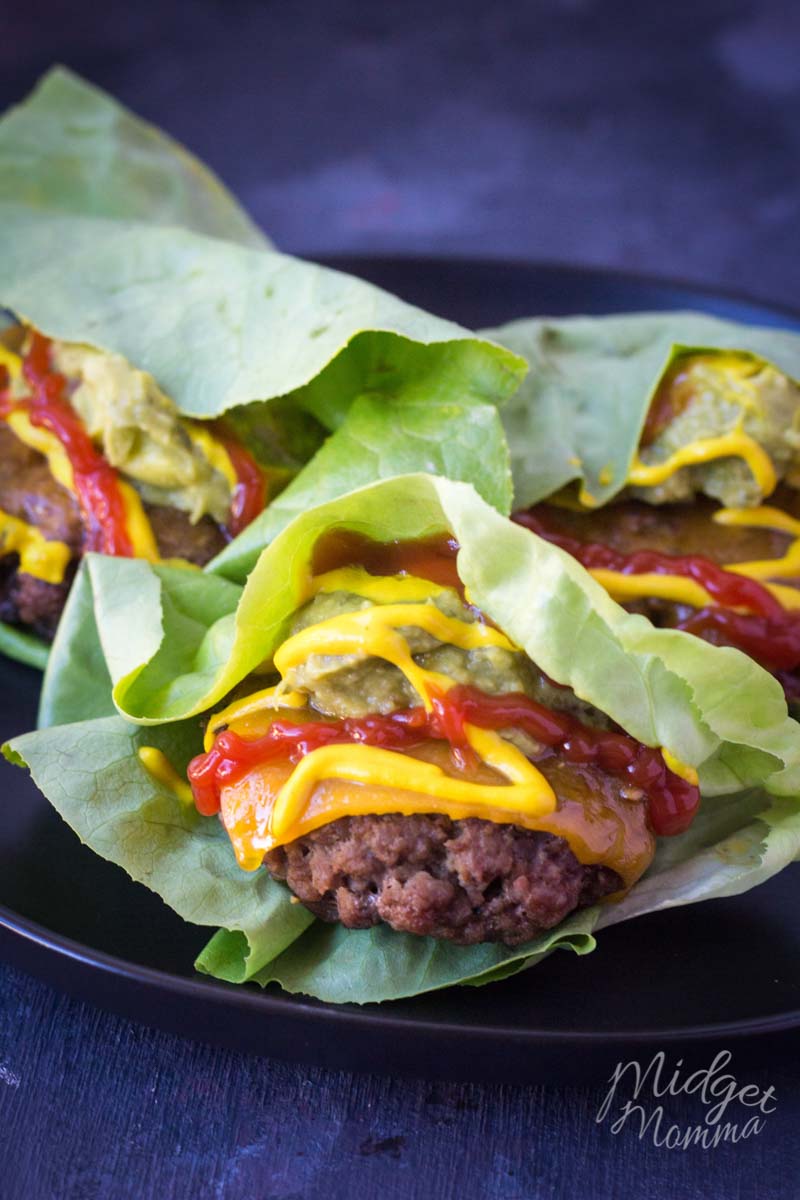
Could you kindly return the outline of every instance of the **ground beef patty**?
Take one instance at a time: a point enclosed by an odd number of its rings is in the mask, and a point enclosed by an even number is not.
[[[491,940],[517,945],[558,924],[575,909],[591,904],[621,887],[619,875],[605,866],[582,866],[563,837],[479,819],[451,820],[444,815],[387,815],[344,817],[266,855],[265,864],[274,878],[285,880],[298,898],[319,918],[362,929],[384,921],[397,930],[470,944]]]
[[[701,497],[691,503],[664,504],[656,506],[633,500],[612,503],[596,510],[580,512],[550,504],[542,504],[531,510],[551,531],[588,543],[600,543],[627,554],[650,550],[672,555],[700,555],[720,564],[782,557],[792,539],[790,535],[766,527],[720,524],[712,519],[720,506]],[[783,486],[769,500],[769,504],[796,516],[800,515],[800,494],[794,489]]]
[[[47,540],[63,541],[69,546],[73,556],[62,584],[51,584],[20,572],[18,555],[12,554],[0,557],[0,620],[28,627],[48,640],[53,638],[79,560],[83,541],[83,524],[77,502],[73,494],[55,481],[44,457],[22,442],[0,421],[0,509],[39,528]],[[162,558],[180,557],[201,567],[225,546],[226,536],[208,516],[193,525],[185,512],[171,508],[146,506]]]
[[[180,558],[202,567],[224,548],[227,541],[226,536],[210,516],[204,516],[197,523],[192,524],[187,513],[179,509],[145,504],[145,508],[159,548],[159,552],[163,558]]]

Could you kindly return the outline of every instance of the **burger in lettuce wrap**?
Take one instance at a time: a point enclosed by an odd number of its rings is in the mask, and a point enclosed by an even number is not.
[[[257,979],[333,1000],[378,1001],[463,981],[484,982],[532,964],[557,945],[590,950],[593,928],[653,908],[746,890],[794,858],[799,830],[800,727],[788,717],[781,686],[750,659],[624,612],[572,557],[503,517],[465,484],[417,474],[375,484],[302,514],[261,554],[244,588],[223,579],[143,562],[88,556],[78,575],[46,677],[43,710],[47,722],[74,721],[13,740],[5,753],[31,769],[34,779],[83,840],[157,892],[190,922],[222,926],[198,960],[198,967],[229,980]]]
[[[578,558],[619,602],[664,627],[681,629],[714,644],[739,647],[779,679],[789,700],[800,700],[800,387],[800,337],[782,330],[755,328],[688,313],[518,322],[495,334],[528,358],[532,372],[506,413],[514,462],[517,520]]]
[[[242,580],[261,547],[295,514],[320,499],[401,470],[430,469],[460,473],[443,431],[452,420],[461,425],[460,445],[474,448],[462,471],[494,502],[505,502],[510,486],[507,449],[495,405],[516,390],[526,365],[512,354],[360,281],[275,252],[220,183],[182,148],[67,71],[51,72],[30,98],[0,120],[0,215],[5,240],[0,265],[0,304],[9,314],[0,339],[0,643],[7,652],[41,665],[83,552],[206,565]]]

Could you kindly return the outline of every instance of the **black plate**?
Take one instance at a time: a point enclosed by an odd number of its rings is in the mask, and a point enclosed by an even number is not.
[[[646,917],[603,932],[596,954],[582,960],[560,952],[533,971],[485,989],[462,988],[383,1006],[327,1006],[255,987],[235,988],[194,975],[191,963],[207,934],[182,922],[154,896],[81,846],[20,770],[0,767],[0,953],[62,988],[134,1018],[204,1040],[326,1066],[469,1079],[599,1081],[614,1062],[662,1049],[709,1062],[712,1050],[722,1046],[756,1054],[787,1053],[800,1030],[800,868],[794,867],[748,895]],[[691,307],[737,319],[800,329],[800,319],[755,303],[672,284],[594,270],[477,261],[360,259],[334,262],[435,311],[477,327],[536,312],[555,314]],[[25,667],[1,662],[0,736],[5,738],[33,726],[39,676]]]

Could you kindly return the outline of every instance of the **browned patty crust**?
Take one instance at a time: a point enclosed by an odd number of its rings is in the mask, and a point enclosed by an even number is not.
[[[73,554],[63,583],[51,584],[20,572],[18,555],[12,554],[0,557],[0,620],[28,627],[48,640],[53,638],[81,554],[83,539],[83,523],[75,496],[54,479],[45,458],[19,440],[7,426],[0,422],[0,509],[40,529],[46,539],[65,542]],[[145,505],[161,555],[165,558],[181,558],[202,567],[227,544],[223,531],[208,516],[193,525],[185,512],[172,508]]]
[[[679,503],[654,506],[644,502],[627,500],[589,511],[576,511],[550,504],[543,504],[534,509],[550,530],[586,542],[596,542],[628,554],[648,550],[673,555],[699,555],[722,565],[739,562],[782,557],[792,540],[791,535],[765,527],[721,524],[712,519],[720,506],[704,498],[699,498],[691,503]],[[769,499],[769,504],[800,517],[800,494],[794,489],[782,487]]]
[[[454,821],[444,815],[385,815],[344,817],[267,854],[264,863],[274,878],[285,880],[296,896],[319,918],[362,929],[384,922],[397,930],[467,944],[489,941],[518,945],[559,924],[570,913],[620,889],[621,881],[615,871],[601,865],[585,866],[578,861],[565,839],[550,834],[473,818]]]

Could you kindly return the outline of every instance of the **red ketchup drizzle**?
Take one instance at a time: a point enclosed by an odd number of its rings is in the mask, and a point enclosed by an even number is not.
[[[736,574],[701,556],[677,556],[649,550],[625,553],[600,543],[587,542],[550,530],[539,514],[532,511],[514,513],[512,519],[568,553],[588,569],[607,569],[628,575],[651,573],[674,575],[692,579],[703,587],[718,604],[731,608],[744,608],[759,615],[777,617],[784,613],[782,606],[764,586],[756,581]]]
[[[2,416],[6,417],[13,408],[26,409],[32,425],[47,429],[58,438],[68,457],[73,471],[74,483],[86,528],[86,549],[117,556],[133,557],[134,552],[127,528],[127,516],[117,473],[95,447],[67,398],[67,379],[51,369],[50,340],[33,331],[28,352],[23,361],[23,373],[32,393],[13,402],[7,394],[2,396]]]
[[[220,810],[220,787],[236,782],[255,766],[278,761],[293,763],[320,746],[341,743],[361,743],[401,751],[429,737],[449,741],[460,764],[473,754],[464,731],[465,722],[486,729],[518,728],[551,750],[559,750],[569,762],[596,766],[647,793],[651,826],[658,836],[671,836],[688,829],[700,802],[699,789],[668,770],[659,751],[645,746],[624,734],[590,729],[569,715],[552,711],[521,694],[488,696],[473,688],[459,685],[446,692],[432,693],[433,711],[427,714],[421,706],[387,715],[337,721],[290,722],[277,719],[264,736],[247,741],[229,729],[219,734],[211,750],[192,759],[187,772],[199,813],[210,816]]]
[[[772,672],[791,671],[800,665],[800,621],[793,613],[783,612],[781,620],[742,614],[723,609],[706,607],[695,611],[678,622],[676,627],[696,635],[711,643],[738,647]]]
[[[773,673],[789,672],[800,666],[800,615],[785,609],[763,585],[744,576],[740,576],[700,556],[674,556],[653,551],[642,551],[626,554],[599,543],[584,542],[549,529],[539,514],[529,511],[514,514],[514,520],[564,550],[588,568],[606,568],[630,575],[650,572],[688,577],[701,584],[720,606],[695,609],[686,617],[680,618],[673,627],[692,633],[711,643],[739,648]],[[794,698],[800,685],[790,685],[782,678],[787,697]],[[745,613],[730,611],[737,608],[749,609]]]
[[[223,445],[230,459],[238,481],[233,493],[228,524],[229,533],[234,537],[250,524],[265,508],[266,500],[266,485],[264,475],[252,455],[234,438],[218,429],[215,434]]]

